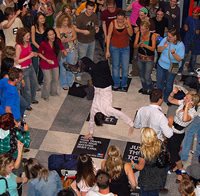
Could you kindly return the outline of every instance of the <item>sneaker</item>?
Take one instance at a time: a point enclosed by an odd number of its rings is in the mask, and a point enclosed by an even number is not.
[[[26,108],[27,111],[31,111],[32,109],[32,107],[30,106]]]
[[[189,72],[190,75],[194,75],[194,72]]]
[[[28,116],[25,114],[24,113],[23,118],[26,118]]]
[[[146,91],[142,91],[142,94],[146,95],[150,95],[150,90],[144,90]]]
[[[138,90],[138,93],[142,93],[143,92],[143,88],[142,88]]]
[[[183,74],[178,72],[177,75],[180,76]]]
[[[36,104],[40,103],[36,100],[32,102],[32,104]]]
[[[120,89],[120,87],[112,87],[112,90],[115,91],[119,91]]]
[[[123,87],[122,86],[121,91],[126,92],[127,92],[128,88],[129,87]]]

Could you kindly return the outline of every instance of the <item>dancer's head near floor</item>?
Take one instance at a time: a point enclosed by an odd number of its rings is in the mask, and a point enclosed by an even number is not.
[[[105,123],[105,118],[106,118],[104,114],[100,112],[97,112],[94,117],[95,124],[98,126],[103,126],[104,121]]]

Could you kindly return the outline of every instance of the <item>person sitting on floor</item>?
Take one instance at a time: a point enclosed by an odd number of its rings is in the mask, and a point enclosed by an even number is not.
[[[110,192],[110,190],[109,185],[111,180],[110,175],[106,172],[102,170],[98,170],[96,177],[95,176],[97,185],[99,187],[99,191],[97,192],[92,191],[92,190],[87,193],[86,196],[102,196],[100,195],[109,196],[117,196],[117,195]]]

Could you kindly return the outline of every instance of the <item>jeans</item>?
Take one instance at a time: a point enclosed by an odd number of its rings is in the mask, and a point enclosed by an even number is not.
[[[173,85],[176,74],[169,73],[167,69],[163,69],[158,63],[157,65],[157,71],[156,75],[157,81],[157,88],[161,88],[163,92],[164,96],[164,100],[167,104],[168,103],[168,99],[169,95],[172,91],[173,89]]]
[[[122,78],[121,87],[126,87],[127,85],[128,74],[129,70],[129,66],[130,50],[129,46],[128,46],[124,48],[117,48],[110,44],[110,52],[112,60],[112,75],[114,83],[114,87],[120,87],[120,65],[121,63],[122,74]]]
[[[181,160],[186,161],[188,159],[189,155],[188,156],[190,148],[192,143],[194,134],[197,133],[197,141],[196,150],[194,154],[195,154],[195,156],[199,157],[200,153],[200,143],[199,145],[200,139],[200,117],[199,116],[195,117],[195,118],[191,124],[187,129],[186,133],[185,134],[185,139],[184,137],[181,153]]]
[[[25,87],[23,87],[22,91],[22,95],[27,102],[29,107],[34,100],[35,102],[36,93],[38,86],[38,84],[35,71],[32,65],[30,67],[23,70],[23,78],[25,82]]]
[[[149,191],[151,190],[147,191],[143,190],[142,186],[140,186],[140,190],[141,196],[159,196],[159,194],[158,190],[153,190]]]
[[[142,87],[143,91],[150,90],[154,89],[153,88],[153,86],[151,76],[152,70],[154,65],[154,61],[144,61],[136,60],[136,63],[138,68],[141,81],[142,85]]]
[[[87,57],[91,59],[92,60],[93,60],[95,47],[95,41],[94,41],[90,43],[82,43],[78,42],[78,56],[79,60],[84,57],[86,56]]]
[[[33,57],[32,60],[33,66],[35,70],[38,82],[40,85],[43,81],[43,75],[41,67],[39,66],[40,58],[38,55],[37,57]]]
[[[28,104],[24,98],[20,95],[19,98],[20,96],[20,118],[22,121],[24,114],[24,113],[26,109],[28,106]]]
[[[44,80],[41,96],[43,98],[48,98],[50,93],[51,96],[53,96],[57,95],[57,86],[59,74],[59,69],[57,66],[56,68],[50,69],[42,69],[44,76]]]
[[[188,67],[187,66],[188,72],[194,72],[194,67],[196,62],[197,56],[198,55],[192,55],[191,53],[191,56]],[[179,69],[179,73],[182,73],[184,66],[185,63],[187,58],[188,54],[185,53],[184,59],[182,61],[181,67]]]
[[[74,64],[75,62],[75,50],[68,52],[67,57],[63,59],[62,56],[59,63],[60,71],[60,84],[61,88],[67,87],[69,86],[71,87],[73,83],[73,73],[69,71],[68,70],[67,72],[63,66],[63,62],[65,62],[65,61],[71,64]]]

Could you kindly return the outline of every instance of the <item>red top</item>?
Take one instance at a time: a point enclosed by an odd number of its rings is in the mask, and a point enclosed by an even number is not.
[[[29,46],[25,47],[22,45],[17,43],[16,45],[19,45],[21,48],[21,52],[19,58],[20,59],[22,59],[26,57],[31,54],[32,49],[29,42],[28,41],[28,45]],[[32,60],[30,59],[28,59],[23,62],[18,64],[21,65],[21,68],[26,67],[32,63]]]
[[[128,46],[129,44],[129,37],[128,32],[126,26],[123,30],[122,32],[122,29],[119,29],[120,31],[117,30],[115,26],[115,21],[112,21],[113,25],[113,29],[112,36],[110,42],[114,47],[119,48],[124,48]]]
[[[40,65],[43,70],[44,69],[52,69],[59,66],[59,63],[57,59],[54,46],[53,47],[52,49],[48,41],[42,41],[39,47],[38,52],[39,53],[43,54],[44,57],[50,60],[54,61],[54,64],[50,64],[44,60],[42,59],[41,58]],[[60,50],[64,50],[63,44],[61,43],[60,39],[57,39],[60,49]]]

